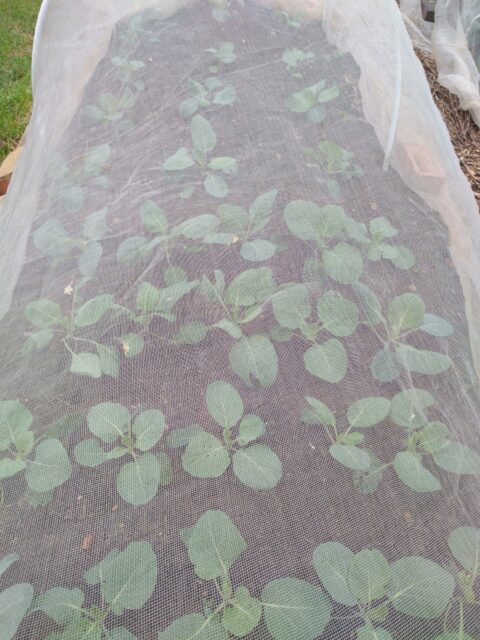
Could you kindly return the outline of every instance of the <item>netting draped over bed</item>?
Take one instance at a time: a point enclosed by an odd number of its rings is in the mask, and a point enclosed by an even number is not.
[[[479,222],[475,201],[455,156],[395,2],[336,0],[284,3],[223,0],[120,3],[53,0],[43,7],[35,44],[34,79],[35,103],[25,149],[0,218],[0,640],[424,640],[477,640],[480,636],[480,441]]]

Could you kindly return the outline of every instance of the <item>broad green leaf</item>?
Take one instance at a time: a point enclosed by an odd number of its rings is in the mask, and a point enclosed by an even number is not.
[[[39,351],[43,349],[50,344],[54,337],[54,333],[51,329],[47,328],[45,329],[41,329],[33,333],[29,336],[29,340],[33,342],[35,346]]]
[[[418,295],[411,293],[403,293],[395,298],[388,306],[387,317],[394,334],[397,336],[406,331],[413,329],[419,328],[422,324],[424,320],[425,306],[422,300]]]
[[[225,106],[230,105],[234,103],[236,98],[236,91],[233,85],[226,85],[223,89],[216,94],[212,102],[218,105]]]
[[[156,454],[156,458],[159,465],[160,474],[159,481],[159,486],[162,487],[168,486],[171,482],[173,473],[172,469],[172,465],[170,457],[164,452],[160,452]]]
[[[316,99],[315,93],[312,87],[307,87],[301,91],[292,93],[285,101],[285,107],[290,111],[296,113],[305,113],[314,107]]]
[[[319,578],[330,595],[336,602],[350,607],[357,605],[357,599],[352,593],[348,584],[348,573],[350,565],[354,557],[353,552],[343,545],[337,542],[327,542],[316,547],[313,554],[313,564]]]
[[[52,218],[48,220],[37,229],[33,236],[33,241],[36,248],[43,253],[52,257],[67,255],[71,247],[68,235],[64,226],[57,220]]]
[[[234,175],[237,171],[237,164],[235,159],[231,157],[227,156],[214,157],[208,164],[209,169],[216,171],[221,171],[228,175]]]
[[[276,188],[257,197],[250,207],[249,210],[249,231],[254,233],[259,231],[265,227],[269,220],[276,197],[277,197],[278,192]]]
[[[208,386],[206,392],[206,402],[208,410],[213,419],[224,429],[230,428],[236,425],[242,417],[244,410],[243,402],[237,390],[230,384],[224,381],[215,381]]]
[[[49,504],[52,499],[54,494],[54,490],[45,492],[38,492],[34,491],[27,486],[25,491],[24,496],[26,500],[29,505],[34,507],[45,506]]]
[[[218,214],[223,226],[224,230],[234,234],[242,235],[246,230],[248,222],[248,215],[244,208],[233,204],[221,204],[218,209]]]
[[[139,354],[144,350],[145,342],[143,336],[138,334],[132,333],[124,335],[119,339],[122,345],[122,351],[126,358],[132,358]]]
[[[98,242],[89,242],[78,259],[78,267],[81,274],[86,277],[90,277],[94,275],[103,252],[102,245]]]
[[[322,238],[330,239],[337,236],[343,232],[349,219],[346,215],[344,209],[337,205],[333,205],[329,204],[320,208],[320,214],[315,224],[317,232]]]
[[[22,620],[26,614],[33,598],[34,591],[32,585],[26,583],[22,583],[11,586],[0,593],[0,622],[1,636],[2,640],[11,640],[15,634]]]
[[[304,51],[294,48],[292,49],[286,49],[283,54],[282,60],[290,69],[297,66],[300,63],[314,58],[314,53],[310,52],[305,53]]]
[[[257,303],[262,303],[273,294],[275,288],[275,284],[272,277],[272,272],[270,268],[266,267],[261,267],[256,269],[249,269],[244,271],[234,278],[228,287],[225,294],[225,302],[236,307],[243,306],[251,306]]]
[[[33,460],[29,460],[27,468],[25,472],[25,478],[27,483],[31,489],[37,492],[47,492],[63,484],[71,476],[71,466],[67,452],[59,440],[55,439],[48,439],[40,442],[35,449],[35,456]]]
[[[69,322],[58,304],[48,299],[42,299],[37,301],[29,303],[25,308],[25,316],[30,323],[34,326],[44,328],[59,325],[65,326],[65,322]]]
[[[367,451],[370,459],[370,467],[364,471],[354,471],[352,477],[354,486],[363,493],[370,495],[376,491],[384,475],[385,467],[382,463],[371,451]]]
[[[480,455],[467,446],[456,442],[449,442],[443,449],[433,454],[433,459],[438,466],[447,471],[461,475],[480,474]]]
[[[191,322],[181,326],[177,332],[172,338],[176,343],[190,345],[197,344],[205,338],[210,328],[202,322]]]
[[[275,383],[278,373],[278,358],[274,347],[267,337],[260,335],[254,335],[247,337],[242,337],[231,349],[229,355],[229,360],[232,370],[241,377],[245,384],[250,387],[253,386],[252,377],[259,382],[262,387],[270,387]]]
[[[273,488],[277,485],[283,474],[282,465],[277,455],[267,446],[263,444],[256,444],[236,451],[233,456],[233,470],[238,479],[248,487],[259,490],[265,490]]]
[[[363,471],[368,469],[370,466],[370,459],[369,454],[355,446],[346,444],[334,444],[330,446],[329,450],[332,457],[344,466],[352,470],[359,470]]]
[[[290,232],[300,239],[308,241],[315,240],[317,236],[317,232],[318,222],[321,217],[321,210],[315,203],[303,200],[296,200],[291,202],[286,206],[284,214],[285,221]]]
[[[155,588],[157,579],[157,560],[150,544],[145,541],[137,541],[128,545],[124,551],[119,552],[104,566],[101,578],[101,590],[102,596],[107,603],[111,605],[111,609],[115,615],[122,615],[125,610],[132,610],[141,609],[151,596]]]
[[[396,348],[396,356],[397,360],[403,367],[412,372],[417,373],[431,375],[436,375],[444,372],[451,366],[451,360],[447,355],[433,351],[423,350],[417,349],[409,345],[401,345]]]
[[[24,470],[27,466],[26,460],[18,459],[4,458],[0,460],[0,480],[11,477]]]
[[[302,200],[297,200],[289,203],[285,209],[285,221],[291,233],[303,240],[309,241],[314,240],[323,242],[323,238],[332,238],[341,233],[345,225],[346,217],[343,208],[335,205],[327,205],[321,208],[314,203]]]
[[[126,454],[129,453],[129,449],[123,446],[117,446],[105,453],[105,459],[108,460],[117,459],[122,457]]]
[[[166,171],[182,171],[194,165],[194,161],[189,152],[185,147],[181,147],[174,154],[167,158],[163,165],[163,169]]]
[[[121,438],[127,432],[131,418],[130,413],[127,408],[118,403],[107,403],[95,404],[89,411],[87,419],[89,430],[100,439],[107,443],[113,443],[117,438]]]
[[[159,441],[163,434],[165,429],[165,419],[163,413],[158,410],[147,410],[138,415],[135,419],[132,426],[132,432],[135,436],[135,448],[143,451],[147,451],[153,447]]]
[[[79,610],[82,606],[84,601],[84,593],[79,589],[71,589],[60,587],[54,587],[37,597],[34,603],[35,610],[41,610],[58,624],[65,624],[74,618],[79,616]]]
[[[450,534],[448,538],[448,545],[454,557],[463,567],[474,578],[480,573],[480,530],[473,527],[466,526],[454,529]]]
[[[324,90],[319,93],[318,94],[317,101],[321,103],[325,103],[330,101],[339,96],[339,90],[337,86],[333,86],[329,88]]]
[[[139,288],[137,295],[136,302],[137,309],[139,309],[145,312],[149,312],[154,311],[159,303],[160,299],[160,291],[154,286],[148,282],[143,282]]]
[[[109,230],[106,220],[107,209],[102,209],[89,214],[86,218],[82,230],[82,235],[89,240],[94,241],[101,240],[103,237]]]
[[[123,627],[116,627],[108,631],[108,636],[105,640],[137,640],[136,636],[135,636],[129,631]]]
[[[370,232],[381,239],[394,237],[398,232],[391,224],[387,218],[382,216],[374,218],[370,221],[369,226]]]
[[[233,564],[247,548],[246,542],[228,515],[218,510],[210,510],[203,514],[193,527],[187,545],[189,558],[193,565],[198,577],[204,580],[211,580],[228,575],[229,569]]]
[[[215,198],[226,198],[228,195],[228,186],[226,182],[224,177],[219,175],[216,173],[207,173],[203,184],[205,188],[205,191]]]
[[[218,227],[220,223],[219,219],[215,216],[211,214],[203,214],[189,219],[177,226],[178,230],[186,237],[190,239],[199,240],[211,233],[214,233]]]
[[[387,398],[381,397],[367,397],[359,400],[350,405],[347,412],[347,418],[351,426],[355,428],[364,428],[376,425],[383,421],[389,415],[391,403]]]
[[[180,282],[160,290],[160,298],[156,310],[158,313],[162,312],[168,315],[175,304],[197,286],[198,282],[196,281],[192,281],[188,282]]]
[[[243,244],[240,251],[241,255],[245,260],[253,262],[259,262],[270,259],[276,252],[276,246],[272,243],[263,239],[255,239],[255,240],[247,242]]]
[[[356,283],[353,288],[358,295],[360,306],[369,324],[375,326],[385,321],[382,312],[381,305],[375,293],[365,285],[361,283]]]
[[[199,613],[182,616],[182,617],[176,620],[163,631],[159,632],[158,636],[158,640],[229,640],[228,633],[222,624],[212,615],[206,617]]]
[[[76,326],[81,328],[94,325],[102,318],[104,314],[114,306],[114,300],[112,294],[103,294],[89,300],[78,309],[75,315],[75,322]]]
[[[393,638],[390,633],[390,632],[385,629],[369,625],[365,625],[357,629],[356,640],[393,640]]]
[[[151,200],[147,200],[140,206],[140,215],[145,232],[161,235],[166,235],[168,228],[168,221],[163,211]]]
[[[439,452],[448,445],[451,437],[451,434],[448,428],[444,423],[438,422],[429,422],[420,432],[421,439],[420,443],[423,449],[428,452],[433,454]]]
[[[166,439],[167,445],[170,449],[174,449],[181,448],[185,446],[196,436],[202,433],[202,428],[197,425],[192,425],[192,426],[176,429],[168,434]]]
[[[218,477],[224,473],[230,464],[230,456],[228,452],[221,441],[210,433],[202,432],[191,439],[190,438],[182,458],[182,465],[186,472],[195,477],[206,478],[211,478]]]
[[[69,372],[90,377],[97,378],[101,377],[102,373],[99,356],[95,354],[87,352],[83,352],[79,353],[73,353]]]
[[[358,323],[358,311],[356,305],[349,299],[334,291],[327,291],[317,302],[318,317],[322,324],[322,328],[328,331],[335,336],[340,337],[349,336],[356,330]]]
[[[415,256],[412,251],[408,247],[400,246],[396,248],[398,251],[397,256],[392,259],[392,263],[398,268],[404,270],[410,269],[416,264],[416,260]]]
[[[427,415],[427,410],[436,402],[428,391],[422,389],[412,388],[400,392],[394,396],[391,402],[391,407],[390,416],[395,423],[408,429],[416,429],[423,426],[428,422]]]
[[[267,429],[262,418],[254,414],[248,414],[243,417],[240,422],[237,441],[240,446],[244,446],[254,441],[263,435]]]
[[[348,217],[345,222],[345,231],[348,237],[360,243],[364,244],[368,244],[367,229],[366,225]],[[321,147],[325,144],[334,144],[332,143],[325,142],[323,143],[319,143],[319,147]],[[338,148],[336,144],[335,147]]]
[[[227,319],[223,319],[213,325],[213,327],[221,329],[227,333],[233,338],[237,339],[242,337],[242,333],[239,327]]]
[[[207,154],[207,152],[213,150],[216,145],[217,140],[216,135],[210,123],[201,115],[196,115],[192,118],[190,127],[192,142],[194,149],[203,154]]]
[[[199,100],[195,97],[185,99],[181,102],[179,108],[179,112],[180,116],[186,119],[190,118],[193,115],[198,111],[199,105]]]
[[[33,418],[31,412],[18,401],[8,400],[4,400],[0,402],[0,451],[6,451],[9,447],[10,443],[15,443],[19,436],[27,432],[31,426]]]
[[[256,628],[260,621],[262,614],[262,605],[260,601],[250,595],[249,590],[245,587],[241,586],[236,589],[233,597],[224,611],[222,619],[222,623],[227,631],[237,637],[243,637],[247,635]]]
[[[309,120],[314,124],[318,124],[322,122],[326,116],[326,109],[323,104],[319,104],[309,110],[308,115]]]
[[[114,548],[97,564],[85,571],[84,576],[85,581],[90,585],[94,585],[100,583],[107,571],[109,566],[115,559],[120,552],[118,549]]]
[[[164,281],[166,286],[168,287],[179,283],[188,281],[188,275],[184,269],[180,267],[176,266],[171,266],[166,268],[163,274]]]
[[[272,297],[272,306],[274,315],[280,326],[291,329],[296,329],[304,326],[307,318],[310,316],[311,310],[310,297],[307,288],[301,284],[288,284],[276,292]]]
[[[117,251],[117,261],[122,264],[133,264],[144,259],[153,248],[153,247],[150,243],[149,239],[142,236],[134,236],[127,239],[121,243]]]
[[[75,459],[80,465],[94,468],[106,461],[106,454],[98,442],[98,441],[93,438],[89,438],[81,441],[76,446],[74,450],[74,455]]]
[[[133,461],[123,465],[117,477],[117,489],[122,498],[128,503],[136,505],[146,504],[156,495],[160,481],[160,469],[159,464],[155,456],[152,453],[148,452],[140,456],[136,456]]]
[[[391,572],[389,564],[381,552],[374,550],[363,550],[355,554],[350,565],[348,573],[348,584],[351,591],[361,603],[368,604],[385,595],[385,589],[391,578]]]
[[[305,398],[312,410],[302,416],[303,421],[309,424],[318,424],[331,427],[336,426],[336,421],[334,413],[321,401],[309,396]]]
[[[424,331],[434,336],[439,337],[445,337],[449,336],[453,333],[453,329],[450,323],[444,319],[440,317],[433,314],[426,313],[424,316],[423,323],[419,328]]]
[[[18,434],[15,438],[15,442],[14,443],[18,453],[25,457],[30,453],[33,448],[35,441],[35,436],[33,432],[29,431],[22,433]]]
[[[387,588],[387,592],[396,610],[407,615],[423,619],[434,619],[440,616],[445,610],[453,595],[455,584],[453,576],[439,565],[427,559],[417,556],[402,558],[391,565],[392,579]]]
[[[306,370],[313,375],[321,379],[331,383],[339,383],[345,376],[347,368],[347,354],[344,347],[341,342],[336,339],[330,339],[320,345],[316,344],[309,348],[304,355],[304,362]]]
[[[86,174],[98,174],[111,155],[111,148],[109,144],[102,144],[90,148],[84,155],[83,169]]]
[[[19,556],[16,552],[8,554],[8,555],[3,557],[0,561],[0,577],[8,570],[10,566],[19,560]]]
[[[394,467],[399,479],[407,485],[411,489],[416,492],[433,492],[441,489],[440,483],[432,473],[422,465],[421,457],[412,453],[404,451],[396,454],[394,461]]]
[[[340,242],[331,250],[324,251],[323,260],[323,265],[326,272],[333,280],[343,284],[352,284],[358,281],[363,271],[363,261],[359,250],[352,246],[344,242]]]
[[[116,347],[97,344],[96,347],[102,374],[108,375],[115,378],[119,376],[120,363],[118,351]]]
[[[322,634],[330,619],[331,607],[326,597],[319,588],[303,580],[295,578],[284,578],[271,581],[263,589],[261,598],[264,606],[264,613],[267,629],[275,640],[314,640]]]

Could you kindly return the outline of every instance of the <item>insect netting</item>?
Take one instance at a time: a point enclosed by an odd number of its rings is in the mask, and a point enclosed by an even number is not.
[[[34,51],[34,108],[25,147],[0,218],[0,638],[21,640],[469,640],[480,638],[479,231],[478,211],[394,1],[258,2],[233,0],[113,2],[51,0],[42,10]]]
[[[422,19],[422,0],[400,0],[400,5],[413,40],[418,47],[427,51],[433,55],[438,69],[438,79],[441,84],[459,97],[461,107],[470,112],[476,124],[480,126],[480,104],[479,81],[480,57],[480,0],[436,0],[431,4],[434,11],[434,23]]]

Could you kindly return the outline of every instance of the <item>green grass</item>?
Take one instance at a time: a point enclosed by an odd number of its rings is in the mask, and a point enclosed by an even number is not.
[[[29,119],[32,101],[31,92],[31,77],[30,72],[32,43],[35,24],[41,0],[0,0],[0,154],[0,163],[16,145],[22,134]]]

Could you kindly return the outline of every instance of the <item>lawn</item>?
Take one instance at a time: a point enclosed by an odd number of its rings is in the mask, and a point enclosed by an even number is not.
[[[31,76],[30,72],[32,43],[36,19],[42,0],[0,0],[0,162],[16,145],[24,130],[29,118],[32,100],[31,93]]]

